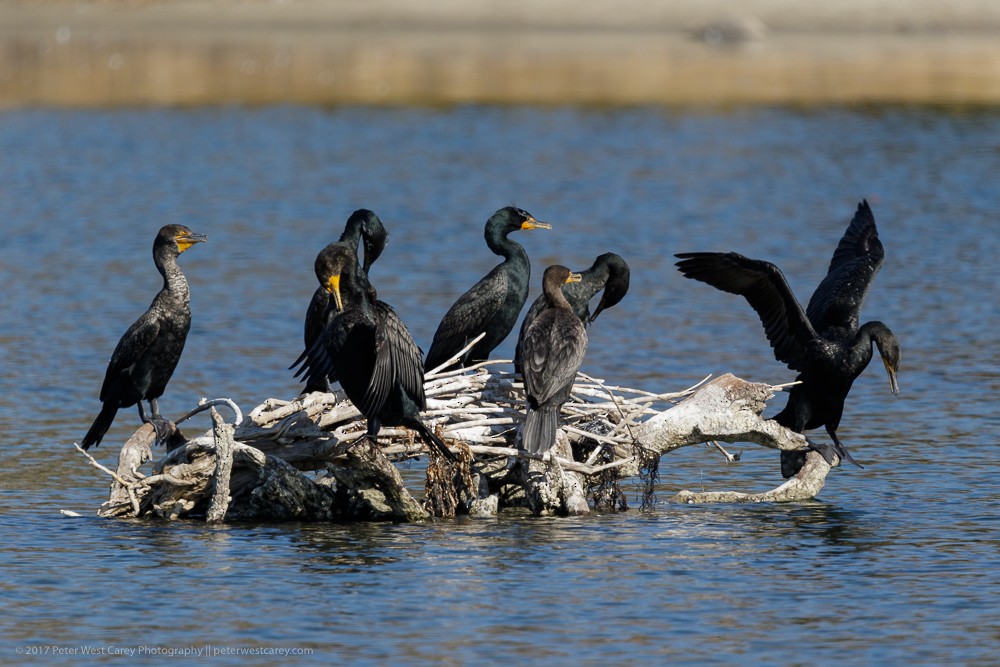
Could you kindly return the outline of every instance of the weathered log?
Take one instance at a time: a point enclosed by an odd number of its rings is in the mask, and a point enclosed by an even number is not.
[[[234,426],[225,424],[213,409],[214,430],[185,442],[177,431],[170,441],[173,446],[146,476],[139,470],[151,457],[154,431],[146,424],[123,446],[113,480],[110,496],[98,512],[103,516],[204,517],[207,521],[239,520],[416,521],[458,514],[493,515],[507,507],[529,507],[533,513],[569,515],[627,507],[617,482],[654,472],[662,456],[678,448],[708,442],[748,442],[779,450],[804,449],[804,437],[760,416],[767,402],[780,387],[745,381],[728,374],[681,392],[662,394],[611,386],[581,374],[565,407],[555,448],[541,455],[519,449],[519,426],[523,418],[524,388],[508,373],[487,370],[501,361],[470,368],[427,376],[428,409],[423,416],[453,448],[459,460],[454,465],[429,453],[423,504],[405,486],[394,462],[428,454],[425,445],[405,429],[383,427],[378,446],[365,436],[364,422],[357,410],[338,393],[312,393],[287,402],[269,398]],[[680,502],[761,502],[803,500],[817,495],[831,467],[817,454],[811,451],[798,475],[774,489],[758,493],[681,491],[673,499]],[[222,400],[239,415],[239,407]]]
[[[233,427],[225,422],[213,407],[211,413],[213,424],[213,438],[215,445],[216,465],[213,477],[213,490],[206,516],[207,523],[218,523],[224,521],[230,502],[230,484],[233,461]]]

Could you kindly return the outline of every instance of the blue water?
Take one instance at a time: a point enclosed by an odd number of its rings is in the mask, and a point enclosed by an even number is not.
[[[111,650],[309,649],[285,662],[340,664],[759,664],[774,665],[995,664],[1000,646],[1000,549],[996,406],[999,389],[1000,113],[907,110],[737,111],[724,113],[463,107],[441,110],[289,108],[67,112],[30,110],[0,112],[0,355],[0,439],[0,662],[79,663],[81,648],[106,652],[88,661],[123,660]],[[390,229],[390,244],[371,274],[382,298],[393,304],[425,350],[441,315],[456,297],[497,262],[481,240],[484,221],[499,206],[517,203],[554,228],[517,235],[533,260],[533,299],[544,266],[555,261],[579,269],[607,250],[624,255],[633,269],[630,295],[593,325],[584,371],[620,385],[676,391],[713,372],[779,384],[794,375],[772,358],[758,320],[743,300],[684,279],[673,269],[673,252],[730,249],[779,264],[802,301],[807,300],[861,197],[871,201],[887,256],[862,315],[886,322],[902,340],[901,395],[894,398],[878,362],[855,383],[839,433],[865,467],[835,470],[817,500],[797,504],[688,506],[667,502],[679,489],[764,490],[780,482],[775,453],[745,444],[740,463],[727,465],[712,449],[696,446],[664,456],[654,510],[568,519],[536,519],[517,514],[410,525],[206,525],[96,519],[109,482],[72,450],[99,409],[97,394],[113,344],[160,287],[150,256],[151,239],[161,224],[183,223],[211,239],[180,258],[192,287],[193,326],[182,361],[160,405],[167,416],[185,412],[201,397],[233,397],[246,411],[268,397],[292,398],[299,387],[286,369],[299,352],[302,319],[315,283],[311,262],[356,207],[374,208]],[[116,447],[136,426],[134,410],[125,410],[96,454],[113,466]],[[217,664],[244,664],[248,659],[216,655]],[[418,463],[403,472],[419,487]],[[496,353],[510,359],[510,339]],[[626,485],[635,508],[639,488]]]

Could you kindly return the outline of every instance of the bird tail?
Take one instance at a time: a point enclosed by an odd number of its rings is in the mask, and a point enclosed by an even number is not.
[[[452,462],[458,461],[456,455],[452,453],[445,443],[435,434],[420,420],[415,420],[410,426],[416,431],[429,443],[436,447],[441,454],[447,459]]]
[[[546,405],[537,409],[527,408],[526,417],[522,432],[522,448],[533,453],[544,453],[554,445],[558,426],[559,407]]]
[[[96,446],[100,444],[104,436],[112,424],[119,408],[116,402],[112,401],[106,401],[84,438],[81,445],[84,450],[88,449],[92,446]]]

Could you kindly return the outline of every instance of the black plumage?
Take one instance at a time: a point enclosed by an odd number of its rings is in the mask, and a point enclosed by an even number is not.
[[[522,432],[522,447],[530,452],[541,453],[551,448],[555,441],[561,407],[569,397],[578,371],[587,349],[587,333],[581,318],[574,312],[562,289],[567,282],[580,282],[580,274],[574,274],[564,266],[554,265],[547,268],[543,276],[543,295],[546,301],[546,308],[536,316],[525,332],[521,345],[524,383],[527,403],[525,421]]]
[[[388,234],[381,220],[373,211],[366,209],[358,209],[351,214],[346,223],[344,230],[336,244],[352,249],[356,255],[359,241],[363,242],[364,262],[360,269],[355,263],[356,277],[374,302],[376,298],[376,291],[367,278],[370,268],[384,250],[388,240]],[[306,313],[304,324],[304,349],[308,350],[320,334],[323,327],[327,311],[332,307],[330,292],[321,286],[314,292]],[[338,381],[334,372],[330,377],[307,376],[304,393],[330,391],[330,383]],[[304,362],[304,352],[290,367],[295,368]]]
[[[877,347],[888,374],[892,393],[899,393],[896,377],[900,355],[898,340],[885,324],[874,320],[859,326],[861,309],[872,282],[883,262],[884,252],[869,204],[863,200],[835,251],[827,274],[814,293],[805,311],[797,301],[779,268],[768,262],[750,259],[736,253],[679,253],[677,267],[687,277],[704,282],[724,291],[744,296],[760,318],[776,358],[798,372],[799,384],[790,388],[787,406],[773,419],[798,433],[824,426],[834,442],[832,449],[841,459],[856,463],[837,436],[845,401],[854,381],[868,365],[873,355],[872,343]],[[787,477],[796,474],[805,458],[803,452],[782,452],[782,474]],[[833,462],[829,447],[811,443],[811,447],[823,453],[828,462]]]
[[[630,269],[625,260],[615,253],[606,253],[597,257],[589,268],[580,272],[581,280],[565,284],[561,288],[573,311],[586,327],[596,319],[602,311],[619,303],[628,291],[630,279]],[[514,366],[516,374],[521,374],[521,346],[526,330],[534,320],[549,305],[543,293],[532,304],[522,321],[515,352]],[[597,293],[603,290],[603,294],[594,313],[590,313],[589,302]]]
[[[542,228],[549,229],[551,225],[539,222],[529,212],[513,207],[504,207],[493,214],[485,225],[485,237],[487,245],[495,254],[503,256],[504,260],[458,299],[445,314],[435,333],[424,364],[425,370],[430,371],[442,365],[461,350],[475,337],[485,332],[485,336],[459,359],[460,366],[488,359],[490,353],[510,334],[527,299],[530,268],[528,256],[522,246],[507,237],[512,231]]]
[[[366,437],[375,442],[382,425],[407,427],[416,431],[449,460],[456,459],[447,447],[422,421],[419,413],[426,408],[421,354],[409,331],[392,308],[382,301],[373,301],[357,269],[355,252],[338,244],[330,244],[318,254],[314,269],[320,284],[332,295],[333,307],[327,314],[323,331],[306,353],[306,362],[310,375],[335,373],[346,395],[368,420]]]
[[[208,238],[181,225],[172,224],[161,227],[153,243],[154,264],[163,278],[163,285],[145,313],[132,324],[118,342],[109,362],[100,394],[102,409],[82,441],[83,450],[98,445],[112,424],[118,409],[138,404],[141,421],[153,423],[159,435],[163,427],[157,400],[163,394],[182,353],[191,322],[189,285],[177,263],[177,257],[197,242],[205,242]],[[152,415],[147,418],[142,400],[149,400]]]

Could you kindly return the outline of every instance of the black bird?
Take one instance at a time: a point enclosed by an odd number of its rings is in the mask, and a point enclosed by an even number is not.
[[[160,436],[164,431],[165,421],[160,415],[157,400],[163,393],[180,358],[191,323],[189,285],[177,263],[177,257],[193,245],[208,240],[205,235],[193,232],[185,226],[173,224],[162,227],[154,240],[153,249],[154,264],[163,278],[163,286],[145,313],[131,325],[119,341],[109,362],[100,394],[102,409],[82,441],[83,450],[98,445],[113,422],[118,409],[137,404],[142,423],[152,423]],[[142,400],[149,400],[152,416],[146,416]]]
[[[364,264],[356,276],[374,301],[377,293],[367,278],[371,266],[378,258],[387,244],[388,234],[380,218],[369,209],[358,209],[351,214],[339,239],[336,243],[352,249],[356,253],[359,240],[363,241],[364,255]],[[307,310],[304,325],[304,349],[308,351],[323,329],[325,316],[331,305],[331,294],[321,285],[314,293]],[[303,393],[320,391],[325,392],[330,390],[330,383],[337,380],[335,373],[329,377],[308,377]],[[305,352],[289,367],[294,369],[304,361]]]
[[[530,213],[516,207],[505,207],[492,214],[485,227],[486,244],[496,254],[505,259],[458,299],[445,314],[435,333],[424,364],[425,370],[430,371],[443,364],[482,332],[486,336],[459,359],[459,367],[487,359],[490,353],[510,334],[527,299],[530,268],[528,256],[522,246],[507,237],[513,231],[543,228],[550,229],[551,225],[537,221]]]
[[[320,284],[332,295],[333,307],[326,319],[323,332],[307,352],[307,363],[311,375],[335,373],[346,395],[367,419],[367,436],[375,443],[382,425],[407,427],[416,431],[450,461],[457,459],[447,447],[422,421],[419,413],[426,408],[420,351],[406,327],[387,303],[372,300],[357,270],[355,252],[336,243],[329,245],[320,252],[315,262],[315,271]]]
[[[562,291],[573,310],[585,327],[594,321],[604,309],[610,308],[619,303],[628,291],[630,278],[630,270],[625,260],[615,253],[606,253],[597,257],[590,268],[580,272],[581,280],[562,285]],[[535,318],[547,307],[547,301],[543,293],[533,302],[523,320],[515,349],[514,368],[516,374],[521,375],[520,349],[526,331]],[[602,289],[603,293],[595,312],[591,315],[588,302]]]
[[[561,406],[569,398],[577,372],[586,352],[588,338],[583,322],[574,312],[562,289],[564,284],[581,281],[580,274],[574,274],[564,266],[554,265],[547,268],[543,276],[543,293],[547,306],[528,327],[521,343],[524,381],[527,404],[525,421],[522,433],[522,447],[530,452],[541,453],[547,451],[555,442]]]
[[[792,387],[785,408],[774,417],[775,421],[797,432],[824,426],[834,442],[832,449],[842,459],[857,464],[835,434],[842,416],[844,403],[854,381],[868,365],[872,357],[872,342],[876,345],[888,374],[891,392],[898,395],[897,372],[900,356],[899,341],[885,324],[876,320],[859,326],[861,308],[874,278],[883,262],[884,251],[878,236],[874,218],[867,201],[863,200],[833,255],[827,275],[816,289],[805,312],[797,301],[779,268],[768,262],[750,259],[736,253],[686,253],[675,255],[682,260],[676,264],[685,277],[705,282],[721,290],[744,296],[760,318],[776,358],[798,372],[799,384]],[[799,470],[804,460],[803,452],[782,452],[782,474],[789,478]],[[829,446],[810,443],[810,448],[820,451],[828,462],[833,462]]]

